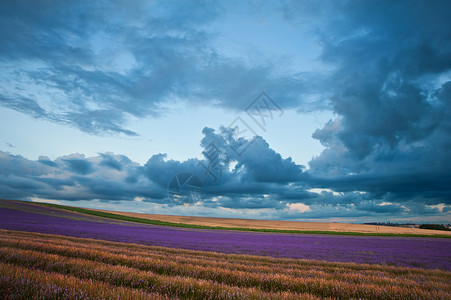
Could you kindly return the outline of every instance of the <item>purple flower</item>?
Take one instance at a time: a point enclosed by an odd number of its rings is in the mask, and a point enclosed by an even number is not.
[[[100,239],[119,242],[126,242],[168,247],[229,253],[248,254],[279,257],[313,259],[344,262],[369,263],[451,270],[451,240],[435,238],[383,237],[293,234],[265,233],[214,230],[202,230],[159,226],[124,222],[99,218],[92,216],[82,216],[77,214],[44,207],[39,207],[34,211],[24,211],[28,204],[17,202],[18,206],[10,208],[0,207],[0,228],[72,236],[76,237]]]

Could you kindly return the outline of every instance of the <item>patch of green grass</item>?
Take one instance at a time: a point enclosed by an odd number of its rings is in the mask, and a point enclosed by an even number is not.
[[[156,225],[174,227],[198,229],[232,230],[237,231],[262,232],[269,233],[307,234],[341,235],[356,236],[375,236],[398,237],[409,237],[440,238],[451,238],[449,235],[432,235],[410,234],[375,233],[344,232],[326,231],[312,231],[294,230],[272,229],[262,229],[230,227],[212,226],[168,222],[164,221],[146,219],[121,215],[117,214],[98,211],[83,208],[45,203],[41,203],[33,202],[36,204],[80,213],[105,218],[138,223]]]

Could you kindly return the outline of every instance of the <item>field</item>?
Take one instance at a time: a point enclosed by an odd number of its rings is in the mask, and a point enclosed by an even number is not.
[[[451,238],[451,232],[432,230],[424,230],[416,228],[409,228],[369,225],[342,223],[314,222],[281,221],[267,220],[240,219],[226,218],[198,217],[149,214],[99,210],[102,212],[116,214],[124,216],[169,222],[205,226],[218,227],[241,228],[266,229],[286,230],[307,231],[353,232],[358,233],[393,234],[418,235],[449,235]]]
[[[291,234],[181,228],[142,224],[110,219],[17,201],[0,201],[0,296],[5,299],[27,299],[31,298],[50,299],[113,299],[299,299],[335,298],[394,299],[451,299],[451,239],[443,238],[348,236],[335,235]]]
[[[184,250],[161,247],[109,242],[53,235],[28,233],[2,230],[0,236],[1,279],[0,286],[4,295],[12,295],[24,289],[24,296],[83,298],[150,298],[227,299],[295,299],[299,297],[310,299],[327,297],[338,298],[401,299],[449,299],[451,292],[450,284],[451,274],[445,271],[348,263],[337,263],[312,260],[288,259],[278,259],[267,257]]]
[[[405,228],[357,224],[341,223],[305,222],[264,220],[240,219],[205,217],[179,216],[135,213],[89,209],[70,206],[66,206],[44,203],[39,203],[39,206],[45,206],[98,217],[144,224],[158,225],[172,227],[202,229],[210,229],[240,231],[281,233],[300,234],[318,234],[341,235],[366,236],[419,237],[428,237],[451,238],[451,231],[434,230],[414,228]]]

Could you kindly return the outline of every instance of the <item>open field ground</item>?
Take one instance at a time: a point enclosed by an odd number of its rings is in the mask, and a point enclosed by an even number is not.
[[[329,261],[380,264],[409,267],[434,268],[451,271],[451,239],[437,238],[352,236],[304,234],[269,233],[183,228],[134,223],[98,217],[24,202],[8,201],[2,201],[0,209],[0,228],[14,230],[64,235],[85,238],[101,239],[118,242],[125,242],[185,249],[240,254],[262,255],[266,256],[323,260]]]
[[[349,263],[329,262],[314,260],[289,259],[186,250],[53,235],[0,230],[0,290],[3,298],[8,299],[19,295],[23,298],[68,299],[95,299],[99,298],[142,299],[309,299],[325,298],[348,299],[451,299],[451,271]]]
[[[2,299],[357,299],[451,299],[451,239],[445,238],[421,237],[355,236],[275,233],[187,228],[138,223],[85,214],[64,209],[24,202],[0,200],[0,294]]]
[[[181,216],[146,214],[114,211],[91,209],[43,203],[37,203],[23,202],[30,206],[38,208],[44,206],[50,207],[55,209],[104,218],[146,224],[185,228],[210,229],[233,230],[259,232],[314,234],[349,235],[360,236],[391,236],[395,237],[399,236],[414,237],[432,237],[451,238],[451,231],[434,230],[413,228],[405,228],[356,224],[342,223],[310,222],[282,221],[264,220],[222,218]],[[7,207],[12,200],[0,200],[0,206]]]
[[[394,227],[358,224],[340,223],[316,222],[281,221],[269,220],[240,219],[224,218],[202,217],[164,215],[136,213],[101,210],[96,210],[104,212],[116,214],[124,216],[175,223],[190,224],[195,225],[217,227],[242,228],[265,229],[290,230],[307,231],[320,231],[343,232],[366,233],[374,233],[378,234],[382,233],[393,234],[432,235],[449,235],[451,238],[451,231],[425,230],[426,229]]]

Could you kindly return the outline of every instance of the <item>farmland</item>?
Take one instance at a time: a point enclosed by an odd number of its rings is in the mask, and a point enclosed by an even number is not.
[[[430,237],[451,238],[451,231],[435,230],[427,230],[416,228],[410,228],[394,227],[375,225],[340,223],[308,222],[280,221],[266,220],[238,219],[207,217],[177,216],[122,212],[120,211],[109,211],[51,204],[45,203],[38,203],[40,205],[88,215],[116,220],[127,221],[137,223],[184,228],[229,230],[238,231],[307,234],[318,234],[341,235],[365,236],[422,237]]]
[[[406,299],[449,298],[451,294],[451,273],[447,271],[362,264],[329,262],[314,260],[288,259],[199,251],[195,251],[67,237],[56,235],[40,234],[0,230],[1,289],[10,294],[24,288],[30,296],[43,295],[58,295],[66,297],[107,298],[125,297],[142,298],[162,298],[259,299],[268,298],[277,299],[314,298],[330,297],[337,298]]]
[[[22,202],[0,201],[0,291],[4,298],[14,298],[21,292],[24,298],[119,299],[280,299],[355,298],[378,299],[449,299],[451,295],[451,240],[444,238],[346,236],[334,235],[292,234],[178,228],[136,223],[98,217]]]
[[[158,221],[179,223],[214,227],[219,226],[233,228],[272,229],[279,230],[308,231],[339,232],[374,234],[394,234],[417,235],[449,235],[451,238],[451,232],[432,230],[423,230],[416,228],[408,228],[358,224],[341,223],[319,222],[278,221],[272,220],[239,219],[229,218],[196,217],[188,216],[176,216],[152,214],[135,213],[116,211],[98,210],[106,213],[110,213],[119,215]]]

